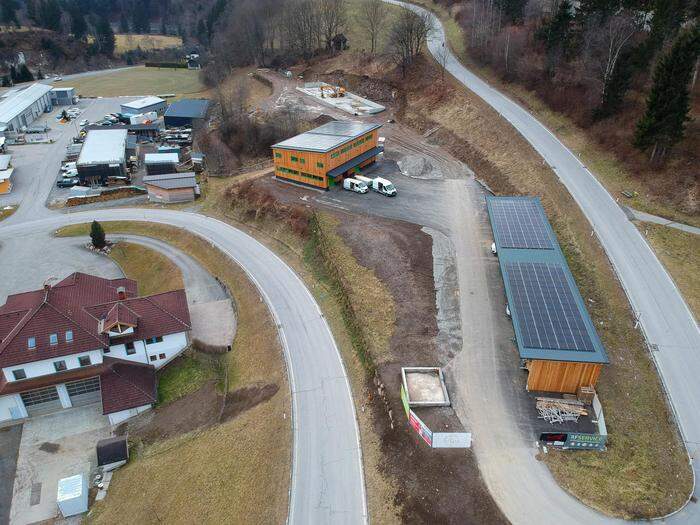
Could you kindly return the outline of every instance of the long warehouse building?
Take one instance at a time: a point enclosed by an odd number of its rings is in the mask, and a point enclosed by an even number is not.
[[[5,131],[18,132],[22,131],[22,128],[30,126],[34,121],[38,117],[47,110],[52,110],[51,94],[52,86],[39,83],[35,83],[23,90],[19,91],[0,101],[0,132]]]
[[[110,177],[122,177],[127,175],[126,164],[127,130],[121,129],[119,130],[101,130],[89,131],[78,158],[76,166],[81,184],[86,185],[105,184]]]
[[[595,386],[604,364],[609,362],[606,352],[587,311],[583,300],[539,199],[530,197],[487,197],[487,205],[503,280],[521,362],[528,371],[527,390],[576,394],[578,388]]]
[[[275,171],[275,177],[325,189],[338,184],[342,184],[344,178],[373,163],[383,150],[378,144],[378,130],[382,125],[350,121],[333,121],[309,131],[285,140],[272,146]]]

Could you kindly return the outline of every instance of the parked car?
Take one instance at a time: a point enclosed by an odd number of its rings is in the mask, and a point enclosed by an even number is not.
[[[355,178],[365,183],[372,190],[389,197],[397,196],[397,191],[393,184],[389,180],[382,178],[378,177],[373,179],[359,175],[358,174]]]
[[[54,78],[54,81],[61,81],[63,80],[61,76],[56,75]]]
[[[61,166],[61,171],[65,171],[64,172],[71,170],[75,170],[76,168],[76,162],[67,162]]]
[[[369,192],[368,187],[366,183],[362,181],[358,180],[354,178],[348,178],[343,181],[343,188],[350,191],[363,194]]]
[[[63,177],[66,178],[73,178],[78,176],[78,172],[77,169],[70,169],[63,172]]]
[[[76,176],[72,178],[62,178],[57,181],[57,187],[62,188],[68,188],[73,187],[79,184],[79,180]]]
[[[90,120],[84,119],[80,121],[79,125],[82,127],[88,126],[90,124],[89,121]]]

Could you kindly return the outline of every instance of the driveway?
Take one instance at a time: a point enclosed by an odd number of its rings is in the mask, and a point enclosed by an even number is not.
[[[89,476],[91,472],[96,466],[96,456],[95,447],[98,441],[111,435],[111,429],[108,418],[102,414],[101,403],[70,409],[53,414],[33,418],[26,421],[23,425],[14,484],[10,523],[14,525],[23,525],[50,519],[59,515],[56,499],[58,481],[62,478],[81,473]]]
[[[236,327],[236,316],[232,302],[221,284],[209,272],[190,256],[167,243],[150,237],[120,234],[109,237],[114,241],[123,240],[129,242],[143,245],[160,253],[172,261],[181,271],[186,292],[192,326],[192,337],[207,344],[217,346],[227,346],[231,344],[235,335]]]
[[[9,523],[14,481],[21,436],[22,434],[22,424],[7,426],[0,428],[0,524]]]

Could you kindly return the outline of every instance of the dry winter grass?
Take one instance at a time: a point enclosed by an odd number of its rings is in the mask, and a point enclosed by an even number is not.
[[[107,97],[169,94],[193,96],[200,96],[204,88],[199,79],[199,72],[194,70],[149,68],[139,66],[134,68],[111,72],[94,76],[82,77],[70,80],[70,85],[75,88],[77,93],[83,97]]]
[[[139,48],[145,51],[182,47],[182,39],[178,36],[143,34],[115,34],[115,51],[117,54],[132,50]]]
[[[127,242],[118,242],[109,255],[120,267],[126,276],[138,281],[140,295],[150,295],[183,288],[184,286],[180,270],[170,259],[158,252],[141,245]]]
[[[254,286],[239,267],[232,264],[227,257],[200,238],[177,228],[148,223],[126,222],[102,223],[107,233],[131,233],[159,238],[187,253],[229,286],[237,306],[238,325],[232,351],[227,355],[229,374],[229,390],[275,382],[281,388],[271,399],[219,425],[154,444],[116,473],[106,500],[94,507],[89,516],[91,523],[188,523],[193,521],[211,523],[245,522],[250,523],[284,523],[287,513],[291,452],[290,399],[283,356],[277,337],[277,331],[265,304]],[[60,235],[86,235],[88,224],[61,229]]]

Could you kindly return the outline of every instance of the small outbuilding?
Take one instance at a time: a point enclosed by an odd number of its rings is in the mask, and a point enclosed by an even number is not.
[[[165,112],[164,120],[166,128],[192,126],[194,126],[206,119],[209,106],[209,101],[205,99],[182,99],[171,104]]]
[[[177,171],[177,166],[179,162],[179,157],[177,153],[149,153],[144,156],[144,163],[146,167],[147,174],[150,175],[173,173]]]
[[[81,185],[105,184],[110,177],[123,177],[127,175],[126,162],[127,129],[119,130],[97,130],[89,131],[81,150],[76,165]]]
[[[58,106],[69,106],[75,103],[76,97],[75,88],[71,87],[65,87],[57,88],[55,87],[50,90],[51,101],[53,105]]]
[[[87,512],[88,508],[88,487],[86,475],[79,474],[59,480],[57,488],[57,504],[64,518],[66,518]]]
[[[167,104],[165,100],[156,96],[148,96],[133,101],[124,103],[120,105],[122,113],[134,115],[153,111],[159,115],[163,115],[167,108]]]
[[[148,175],[144,176],[143,181],[145,186],[148,191],[149,200],[156,202],[169,203],[186,202],[193,201],[198,192],[198,188],[194,172],[185,172],[181,173],[175,173],[152,175]]]
[[[118,437],[107,438],[99,441],[96,446],[97,462],[98,467],[104,472],[108,472],[116,469],[123,465],[128,461],[129,456],[127,436],[116,436]]]
[[[0,194],[5,194],[9,193],[12,189],[12,180],[13,168],[11,164],[11,155],[0,155]]]

